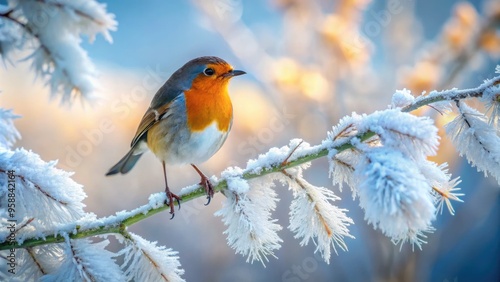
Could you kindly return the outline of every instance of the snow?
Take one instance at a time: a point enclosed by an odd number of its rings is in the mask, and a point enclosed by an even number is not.
[[[404,89],[403,90],[399,90],[395,92],[392,97],[392,101],[391,103],[394,108],[402,108],[411,104],[415,101],[415,97],[412,95],[410,90]]]

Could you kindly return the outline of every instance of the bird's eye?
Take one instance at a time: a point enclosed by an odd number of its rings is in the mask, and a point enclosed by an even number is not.
[[[213,68],[206,68],[203,72],[206,76],[210,76],[214,74],[215,72]]]

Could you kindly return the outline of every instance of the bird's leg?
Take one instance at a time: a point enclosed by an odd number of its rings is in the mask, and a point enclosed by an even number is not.
[[[165,166],[165,162],[162,162],[164,176],[165,184],[165,192],[168,199],[168,203],[165,203],[170,206],[170,212],[172,215],[171,219],[173,219],[175,215],[174,210],[173,199],[175,198],[179,207],[179,211],[180,209],[180,202],[181,198],[175,194],[171,193],[167,182],[166,170]]]
[[[208,177],[202,173],[196,165],[192,164],[191,163],[192,166],[200,176],[201,177],[201,181],[199,184],[204,187],[207,194],[207,196],[208,202],[204,205],[208,205],[210,203],[211,199],[214,195],[214,192],[213,187]]]

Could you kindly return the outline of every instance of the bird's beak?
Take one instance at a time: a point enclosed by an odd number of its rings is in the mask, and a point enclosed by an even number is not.
[[[246,74],[246,72],[241,70],[232,70],[228,72],[223,75],[225,77],[232,77],[241,75]]]

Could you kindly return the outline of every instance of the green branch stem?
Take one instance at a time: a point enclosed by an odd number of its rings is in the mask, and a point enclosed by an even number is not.
[[[154,208],[149,204],[137,209],[142,211],[111,223],[102,219],[103,224],[83,229],[76,223],[71,227],[72,232],[67,232],[70,239],[77,239],[106,234],[120,234],[125,237],[129,237],[126,228],[153,215],[165,210],[169,207],[164,204]],[[352,140],[356,139],[361,141],[365,141],[376,134],[369,131],[359,133],[343,143],[332,148],[320,147],[313,153],[299,157],[292,157],[285,162],[277,162],[266,168],[263,168],[259,173],[251,172],[247,172],[242,175],[242,178],[248,180],[273,173],[279,173],[285,169],[293,167],[327,156],[330,150],[335,150],[338,152],[353,148]],[[433,92],[427,96],[421,96],[416,99],[414,103],[402,108],[402,111],[409,112],[433,103],[447,100],[451,101],[475,97],[481,97],[486,89],[500,84],[500,75],[475,88],[460,90],[450,90],[438,92]],[[0,250],[32,247],[46,244],[63,242],[65,240],[62,234],[54,234],[57,232],[52,232],[41,238],[35,237],[26,239],[20,244],[6,240],[0,243]],[[182,198],[183,203],[205,196],[205,189],[200,186],[188,192],[179,194]],[[227,181],[223,179],[216,184],[214,191],[218,192],[227,188]]]

